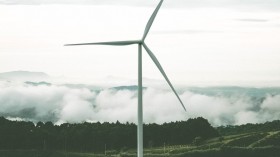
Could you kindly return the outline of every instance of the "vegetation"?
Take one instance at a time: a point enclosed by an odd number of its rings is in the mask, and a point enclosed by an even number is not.
[[[137,141],[136,130],[136,125],[128,123],[122,124],[118,122],[114,123],[89,123],[85,122],[81,124],[73,124],[65,123],[59,126],[55,125],[51,122],[38,122],[35,126],[33,122],[15,121],[10,121],[2,117],[0,119],[0,149],[5,150],[16,150],[20,149],[27,150],[31,149],[36,150],[74,151],[77,152],[103,152],[106,144],[106,149],[111,150],[122,151],[134,148],[135,150]],[[161,146],[165,143],[168,145],[172,145],[191,144],[196,137],[200,137],[203,139],[207,139],[218,136],[218,132],[210,125],[206,119],[200,118],[193,119],[186,121],[167,123],[161,125],[155,124],[150,124],[144,125],[144,147],[148,148]]]
[[[246,124],[238,126],[230,126],[232,125],[225,126],[221,126],[217,128],[218,132],[222,135],[228,135],[245,133],[256,132],[262,132],[275,131],[280,130],[280,120],[275,120],[275,121],[263,123],[264,124]]]
[[[10,121],[2,117],[0,120],[0,156],[11,157],[20,157],[24,156],[31,157],[92,157],[111,156],[136,157],[136,125],[127,123],[126,124],[116,123],[101,123],[63,124],[59,126],[54,125],[50,122],[44,123],[40,122],[35,125],[30,122],[22,122]],[[144,126],[144,152],[145,156],[156,157],[172,156],[177,157],[254,157],[278,157],[280,153],[280,134],[279,121],[267,122],[263,124],[249,124],[238,126],[229,126],[214,128],[204,118],[195,118],[187,121],[167,123],[161,125],[155,124],[148,124]]]

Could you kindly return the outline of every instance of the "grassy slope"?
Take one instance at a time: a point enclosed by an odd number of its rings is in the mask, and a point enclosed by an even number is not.
[[[145,149],[145,156],[164,156],[205,157],[244,157],[248,157],[252,156],[257,157],[278,157],[280,153],[280,131],[273,131],[269,132],[261,132],[247,133],[235,135],[229,135],[217,138],[210,139],[202,142],[198,144],[187,145],[167,146]],[[20,150],[14,151],[0,151],[0,156],[7,157],[65,157],[94,157],[105,156],[91,153],[75,153],[67,152],[69,153],[62,152],[40,151],[33,150],[27,151]],[[120,152],[112,151],[107,151],[107,156],[136,156],[136,150],[128,150]]]
[[[221,156],[225,157],[234,156],[240,156],[238,157],[244,156],[248,157],[249,156],[257,156],[263,157],[261,156],[270,157],[279,157],[280,151],[280,131],[274,131],[270,132],[261,132],[249,133],[234,135],[230,135],[211,139],[204,141],[199,144],[195,145],[194,144],[190,145],[170,146],[154,148],[149,149],[145,149],[145,156],[182,156],[203,157],[212,157],[210,156],[216,157]],[[135,156],[135,151],[129,151],[124,153],[123,152],[123,156]]]

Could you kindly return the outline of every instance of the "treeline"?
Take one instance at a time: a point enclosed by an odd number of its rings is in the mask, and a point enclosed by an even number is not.
[[[72,124],[66,123],[59,125],[55,125],[51,122],[39,122],[35,124],[31,122],[19,121],[12,121],[8,120],[3,117],[0,117],[0,150],[7,150],[23,149],[46,150],[72,151],[85,152],[100,152],[105,150],[103,149],[119,150],[123,149],[136,148],[137,144],[137,125],[130,123],[122,124],[118,122],[112,123],[104,122],[106,123],[88,123],[86,122],[78,124]],[[200,117],[193,119],[189,119],[185,121],[166,123],[161,125],[155,124],[148,124],[144,125],[144,147],[153,147],[165,145],[176,145],[189,144],[193,142],[195,138],[207,139],[219,136],[218,132],[212,127],[206,119]]]
[[[229,125],[227,126],[223,126],[217,127],[217,131],[222,135],[230,135],[246,133],[257,132],[262,132],[275,131],[280,130],[280,120],[275,120],[271,122],[267,122],[260,124],[250,124],[250,123],[242,125],[236,126]]]

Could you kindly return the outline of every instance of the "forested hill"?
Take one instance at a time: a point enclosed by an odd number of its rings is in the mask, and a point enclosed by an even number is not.
[[[122,124],[118,122],[112,123],[104,122],[106,123],[89,123],[71,124],[65,123],[59,126],[55,125],[51,122],[39,122],[35,124],[31,122],[19,121],[10,121],[0,116],[0,149],[4,150],[13,149],[27,149],[56,150],[83,151],[87,152],[92,151],[96,152],[104,150],[104,145],[106,144],[107,149],[111,149],[118,150],[126,148],[136,148],[137,138],[137,125],[128,123]],[[162,146],[163,144],[170,145],[188,144],[193,142],[196,137],[199,137],[203,139],[207,139],[219,136],[218,132],[210,125],[206,119],[202,118],[197,118],[193,119],[190,119],[186,121],[166,123],[161,125],[155,124],[150,124],[144,125],[144,147],[149,147]]]
[[[55,125],[51,122],[39,122],[35,124],[31,122],[19,121],[11,121],[0,116],[0,152],[18,150],[28,150],[45,151],[80,152],[89,152],[100,153],[104,152],[104,145],[109,150],[115,150],[117,155],[119,151],[126,152],[126,150],[136,150],[137,138],[136,133],[137,125],[129,123],[123,124],[118,122],[114,123],[88,123],[72,124],[66,123],[59,125]],[[224,126],[213,128],[206,119],[200,117],[185,121],[166,123],[161,125],[157,124],[148,124],[144,125],[144,147],[151,151],[161,153],[151,148],[156,148],[164,152],[163,146],[171,146],[180,145],[178,149],[169,150],[168,153],[177,153],[175,152],[190,154],[195,153],[191,151],[201,151],[201,149],[207,148],[204,154],[211,153],[215,149],[216,153],[221,154],[220,150],[229,149],[237,149],[236,146],[243,151],[247,151],[252,153],[255,149],[264,149],[271,153],[270,150],[275,148],[278,152],[279,139],[280,121],[278,120],[261,124],[249,124],[237,126]],[[265,149],[268,145],[274,148]],[[259,146],[255,148],[252,146]]]
[[[216,128],[220,135],[232,135],[245,133],[260,132],[276,131],[280,130],[280,120],[275,120],[271,122],[267,122],[258,124],[250,124],[250,123],[242,125],[236,126],[231,125],[225,126],[221,126]]]

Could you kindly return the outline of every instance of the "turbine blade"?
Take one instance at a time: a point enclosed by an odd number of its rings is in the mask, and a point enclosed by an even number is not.
[[[105,45],[118,46],[122,46],[134,44],[138,44],[142,42],[138,40],[132,40],[130,41],[117,41],[103,42],[89,43],[85,43],[71,44],[67,44],[63,46],[72,46],[87,45]]]
[[[180,102],[184,110],[186,111],[186,109],[184,105],[179,96],[175,90],[173,86],[169,80],[162,67],[157,59],[150,49],[149,49],[145,43],[143,43],[143,45],[149,55],[158,68],[159,70],[162,74],[165,79],[173,91],[176,96]]]
[[[161,0],[151,16],[148,22],[144,31],[144,34],[142,38],[142,41],[144,41],[150,29],[157,14],[157,13],[161,6],[163,2],[163,0]]]

